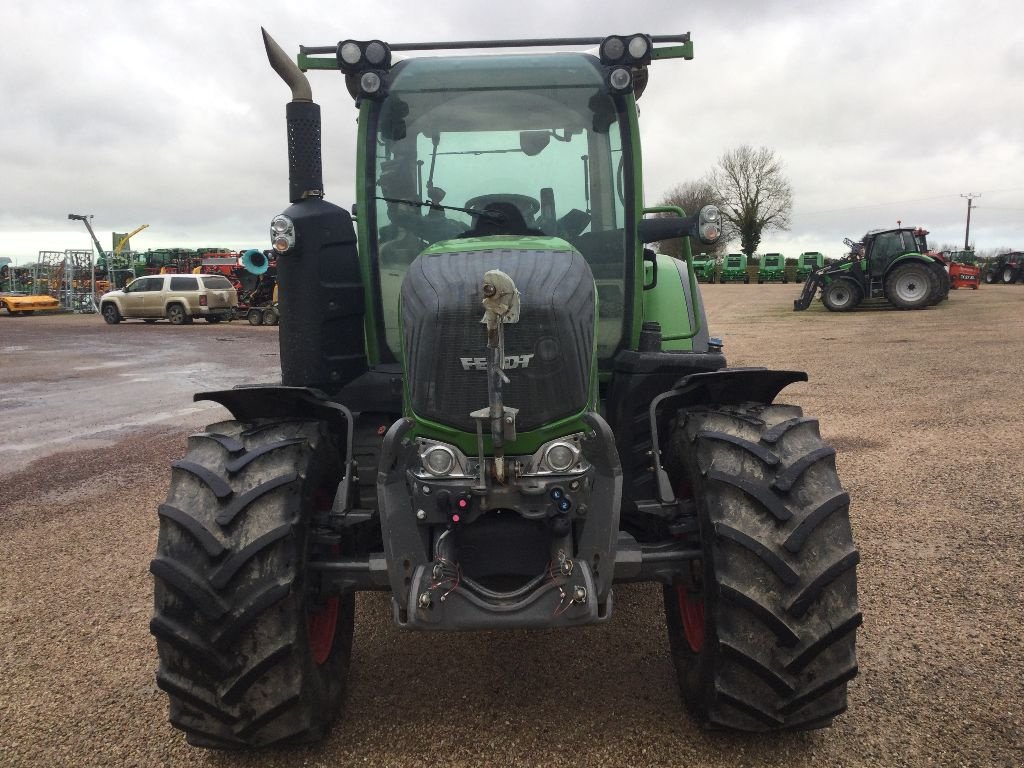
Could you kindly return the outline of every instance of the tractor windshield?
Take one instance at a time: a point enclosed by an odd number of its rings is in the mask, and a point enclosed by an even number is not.
[[[375,188],[370,229],[380,280],[387,342],[396,358],[399,352],[398,295],[405,269],[425,247],[447,240],[494,235],[559,237],[576,247],[589,261],[597,281],[600,300],[598,356],[609,356],[619,344],[623,329],[625,267],[625,180],[631,172],[625,165],[616,107],[591,56],[579,54],[417,58],[398,65],[387,96],[372,114],[372,172]],[[502,216],[490,218],[484,211],[498,211]]]

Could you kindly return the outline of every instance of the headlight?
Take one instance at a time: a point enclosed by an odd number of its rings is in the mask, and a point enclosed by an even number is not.
[[[376,94],[380,89],[382,84],[382,80],[379,74],[373,71],[369,71],[362,74],[360,78],[360,88],[365,94],[370,95]]]
[[[357,42],[349,40],[339,44],[337,55],[341,62],[351,67],[358,65],[363,55],[362,50]]]
[[[650,48],[649,42],[645,36],[641,35],[636,35],[629,40],[628,47],[628,51],[631,57],[635,59],[643,59],[649,54]]]
[[[456,465],[456,460],[452,450],[444,446],[436,445],[429,448],[422,454],[421,459],[424,468],[431,474],[435,476],[445,476],[451,473]]]
[[[388,48],[380,41],[375,40],[368,43],[365,49],[365,55],[368,62],[374,66],[381,66],[385,61],[388,55]]]
[[[614,92],[624,92],[630,89],[632,82],[632,76],[628,68],[622,67],[618,67],[611,70],[608,77],[608,82]]]
[[[543,462],[550,471],[557,472],[563,472],[571,468],[577,461],[578,456],[577,449],[571,443],[557,442],[550,445],[544,453]]]
[[[715,223],[719,222],[721,217],[719,209],[713,205],[706,205],[701,209],[700,214],[701,219],[704,221]]]
[[[601,55],[606,61],[613,62],[622,58],[626,48],[624,41],[619,37],[613,36],[608,38],[602,43],[601,50]]]
[[[524,475],[542,475],[582,474],[590,469],[590,465],[582,454],[580,442],[583,438],[583,433],[576,433],[546,442],[525,462]]]
[[[295,244],[295,233],[294,224],[290,218],[283,215],[279,215],[272,220],[270,227],[271,243],[273,248],[277,253],[282,254],[290,250]]]

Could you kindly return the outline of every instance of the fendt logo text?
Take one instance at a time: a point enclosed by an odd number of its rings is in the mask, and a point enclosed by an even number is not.
[[[525,368],[529,366],[530,360],[536,355],[532,354],[505,356],[503,363],[503,369]],[[472,370],[487,370],[487,358],[483,357],[462,357],[460,359],[463,369],[467,371]]]

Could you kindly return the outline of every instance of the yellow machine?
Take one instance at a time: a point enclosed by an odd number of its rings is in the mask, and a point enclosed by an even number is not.
[[[60,304],[56,298],[48,295],[33,295],[13,293],[0,294],[0,304],[11,315],[31,314],[37,311],[60,309]]]

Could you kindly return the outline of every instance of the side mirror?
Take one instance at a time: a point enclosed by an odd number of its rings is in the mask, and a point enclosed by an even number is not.
[[[675,217],[666,217],[643,219],[637,223],[637,236],[643,243],[659,242],[689,236],[696,237],[704,244],[713,244],[718,241],[721,235],[721,216],[717,206],[708,205],[701,208],[697,214],[685,218]]]
[[[550,141],[550,132],[545,130],[525,130],[520,132],[519,138],[521,151],[528,156],[535,156],[541,153],[548,145]]]

